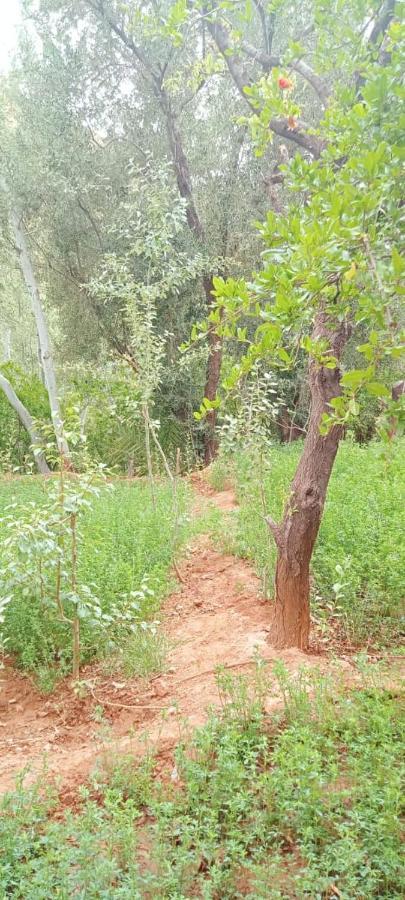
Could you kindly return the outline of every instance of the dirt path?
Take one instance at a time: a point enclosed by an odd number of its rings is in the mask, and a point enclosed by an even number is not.
[[[25,767],[29,768],[28,780],[32,780],[42,771],[45,761],[48,772],[59,776],[67,799],[86,778],[100,755],[112,759],[118,752],[144,752],[146,731],[150,742],[158,751],[160,756],[171,764],[173,748],[186,731],[204,722],[207,706],[219,703],[214,670],[222,664],[232,671],[248,671],[257,650],[266,661],[281,657],[292,672],[304,664],[328,667],[326,657],[309,656],[295,650],[274,653],[268,644],[269,603],[260,600],[259,581],[245,561],[215,551],[205,535],[198,540],[180,567],[183,582],[165,604],[162,616],[173,647],[169,655],[167,673],[146,683],[136,679],[107,678],[100,667],[92,666],[82,672],[82,679],[87,685],[83,696],[75,696],[67,684],[61,685],[49,700],[38,693],[29,680],[11,669],[0,670],[0,793],[14,786],[16,775]],[[200,506],[210,501],[226,512],[236,507],[232,490],[214,494],[205,481],[193,479]]]

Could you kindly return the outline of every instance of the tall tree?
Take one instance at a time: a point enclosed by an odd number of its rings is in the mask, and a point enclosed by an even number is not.
[[[207,309],[212,306],[212,276],[220,267],[224,272],[224,249],[229,252],[233,221],[219,233],[223,212],[219,200],[222,189],[220,171],[236,185],[240,167],[247,164],[243,153],[233,151],[235,145],[240,150],[240,128],[226,120],[222,111],[229,107],[229,89],[217,83],[224,66],[201,46],[202,33],[186,33],[187,24],[182,5],[162,0],[148,7],[138,1],[125,6],[113,0],[81,0],[69,5],[63,0],[41,0],[40,4],[26,3],[45,46],[64,48],[61,64],[71,57],[75,61],[86,52],[89,77],[84,91],[78,86],[76,96],[67,102],[80,105],[93,134],[108,129],[110,138],[99,143],[117,142],[123,131],[137,162],[145,149],[158,157],[168,153],[179,193],[187,205],[187,219],[191,242],[212,261],[200,281]],[[120,110],[127,108],[125,121],[111,125],[117,117],[104,86],[99,91],[101,99],[87,118],[88,97],[93,91],[101,57],[105,60],[105,66],[111,74],[113,94]],[[220,341],[214,329],[209,330],[210,351],[207,364],[205,394],[213,398],[217,390],[221,361]],[[215,423],[216,414],[213,409],[206,431],[205,454],[207,463],[216,452]],[[236,207],[229,204],[229,208],[240,218]],[[85,208],[91,213],[92,198]]]
[[[213,44],[208,50],[202,28],[191,32],[183,15],[167,0],[147,9],[137,1],[125,8],[114,2],[77,2],[68,4],[62,0],[25,1],[25,7],[36,29],[41,50],[24,45],[20,55],[22,68],[15,78],[21,82],[19,123],[25,134],[25,152],[30,156],[29,191],[37,195],[32,217],[32,230],[38,234],[47,269],[46,276],[52,286],[48,296],[56,297],[64,334],[69,336],[72,354],[85,354],[106,342],[121,356],[131,351],[126,322],[117,305],[100,303],[86,292],[86,282],[96,272],[104,252],[122,252],[108,233],[109,217],[127,195],[131,169],[151,157],[157,166],[169,154],[178,191],[186,203],[191,259],[196,251],[204,252],[208,264],[192,297],[189,288],[171,300],[168,326],[179,344],[185,338],[191,321],[191,309],[212,303],[212,272],[247,271],[256,260],[258,244],[250,229],[250,220],[266,208],[260,161],[251,159],[245,126],[239,127],[229,119],[230,108],[240,113],[243,103],[224,76],[224,64]],[[205,393],[214,400],[221,362],[220,341],[214,329],[209,329],[210,351],[207,367]],[[216,452],[215,410],[211,411],[205,439],[206,461]],[[79,314],[82,328],[76,332]],[[173,327],[177,319],[182,329]]]
[[[398,298],[404,265],[397,248],[401,235],[400,94],[398,88],[403,61],[402,29],[394,17],[394,3],[378,5],[370,20],[362,7],[352,23],[352,41],[348,41],[347,17],[345,34],[351,50],[351,62],[345,57],[346,84],[335,86],[333,98],[321,124],[323,152],[310,154],[311,160],[296,156],[282,174],[295,197],[284,217],[269,213],[261,232],[265,241],[264,267],[252,283],[216,280],[217,310],[215,316],[220,333],[237,337],[240,320],[260,317],[261,322],[240,366],[236,366],[226,385],[231,386],[263,355],[275,366],[293,370],[300,350],[308,353],[311,402],[308,432],[281,522],[267,520],[277,546],[274,617],[272,638],[276,647],[296,646],[307,649],[310,629],[310,564],[323,512],[328,485],[340,441],[347,423],[358,414],[362,396],[378,396],[386,407],[387,425],[380,430],[385,440],[390,440],[389,422],[398,416],[399,399],[391,400],[391,385],[383,378],[382,361],[399,357],[402,350],[398,333]],[[249,86],[247,96],[253,97],[259,113],[262,101],[267,108],[258,135],[261,144],[272,120],[272,105],[277,109],[281,90],[293,93],[293,82],[277,73],[263,84]],[[357,369],[346,365],[344,353],[349,337],[356,334],[364,364]],[[323,4],[322,31],[329,37],[333,32],[334,13],[331,4]],[[285,105],[290,116],[297,115],[292,96]],[[347,13],[353,10],[353,3],[347,3]]]
[[[174,7],[166,2],[157,3],[148,15],[142,3],[136,3],[127,8],[114,0],[85,0],[84,4],[97,18],[100,23],[112,33],[147,83],[156,100],[167,135],[167,140],[179,193],[187,204],[187,220],[191,233],[199,245],[206,248],[206,232],[195,197],[190,166],[174,100],[169,87],[171,70],[175,49],[172,39],[176,32],[170,30],[170,14],[174,14]],[[209,349],[205,389],[205,396],[211,400],[215,399],[219,383],[222,351],[220,339],[214,328],[210,328],[208,333]],[[214,408],[210,413],[205,438],[205,460],[207,465],[217,453],[217,441],[215,436],[216,414]],[[208,311],[213,305],[213,287],[212,274],[207,272],[202,281]]]

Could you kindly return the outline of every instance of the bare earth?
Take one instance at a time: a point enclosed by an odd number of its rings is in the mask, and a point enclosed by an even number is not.
[[[101,756],[105,764],[119,753],[143,754],[146,739],[158,753],[163,765],[173,766],[173,749],[185,732],[205,722],[207,707],[220,703],[214,671],[220,664],[233,672],[249,672],[256,652],[265,660],[282,659],[290,671],[294,672],[304,665],[327,669],[330,663],[327,657],[291,650],[275,653],[269,645],[268,638],[271,604],[260,599],[259,580],[246,562],[213,550],[208,537],[204,536],[197,541],[179,569],[183,582],[165,604],[162,618],[173,647],[169,655],[167,673],[146,682],[139,679],[124,680],[116,676],[107,677],[101,666],[92,666],[83,670],[82,679],[88,684],[83,696],[75,696],[69,683],[63,683],[49,699],[38,693],[29,678],[8,667],[0,671],[0,793],[13,787],[18,774],[25,766],[29,769],[27,781],[34,780],[46,765],[47,772],[60,778],[62,794],[68,803],[93,768]],[[232,490],[214,493],[200,476],[192,479],[198,496],[197,505],[213,502],[224,511],[232,510],[236,505]],[[269,706],[279,703],[276,693],[271,695]],[[341,661],[340,668],[350,670],[349,662]],[[103,722],[97,721],[97,711],[103,710]]]

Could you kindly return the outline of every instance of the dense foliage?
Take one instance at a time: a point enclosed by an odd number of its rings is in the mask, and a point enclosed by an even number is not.
[[[364,683],[348,696],[337,685],[303,674],[293,681],[282,667],[270,676],[259,662],[253,692],[243,678],[219,674],[218,683],[225,704],[221,714],[213,714],[187,750],[179,745],[176,756],[176,780],[153,779],[153,752],[137,765],[131,757],[109,762],[108,773],[101,768],[88,788],[82,790],[80,810],[54,815],[58,798],[53,790],[20,786],[2,800],[0,885],[4,895],[29,900],[60,896],[140,898],[144,897],[185,899],[191,897],[266,900],[303,897],[382,898],[397,900],[402,896],[401,839],[398,817],[401,800],[401,766],[403,750],[396,699],[373,684],[383,673],[366,669]],[[262,703],[272,685],[283,692],[286,708],[265,715]]]
[[[334,420],[364,418],[353,425],[361,439],[371,437],[397,372],[397,297],[402,267],[397,245],[399,226],[401,24],[395,4],[344,2],[337,22],[333,3],[283,4],[228,2],[186,4],[163,0],[154,4],[49,0],[23,0],[24,30],[11,72],[2,79],[1,260],[2,273],[1,340],[5,360],[22,367],[33,388],[23,397],[33,418],[48,418],[33,396],[39,371],[35,351],[35,328],[6,220],[12,207],[22,217],[38,287],[48,318],[64,418],[74,406],[93,458],[117,466],[120,471],[145,471],[146,463],[139,400],[145,378],[138,360],[147,344],[145,328],[152,325],[159,345],[159,377],[155,378],[151,417],[162,425],[162,444],[172,458],[181,446],[186,467],[201,458],[206,422],[192,417],[205,393],[210,403],[208,419],[214,422],[221,350],[215,339],[218,312],[210,315],[207,343],[182,358],[177,349],[212,303],[213,276],[231,276],[226,296],[237,304],[222,334],[232,339],[225,381],[235,387],[239,356],[259,328],[242,371],[246,374],[257,355],[266,355],[265,367],[274,384],[282,413],[267,430],[285,439],[292,422],[305,429],[309,398],[302,389],[305,355],[321,357],[330,350],[311,337],[311,319],[322,301],[340,317],[352,310],[358,333],[347,343],[344,395],[334,408]],[[17,436],[17,415],[12,411],[1,439],[1,466],[27,466],[27,442]],[[268,216],[261,230],[267,246],[261,269],[259,236],[251,224]],[[239,285],[255,270],[259,271],[248,297]],[[277,306],[268,303],[270,293],[277,294]]]
[[[404,896],[399,822],[403,749],[397,668],[403,623],[403,368],[403,98],[404,29],[401,0],[19,0],[22,19],[13,59],[0,79],[0,661],[13,681],[16,667],[45,694],[63,677],[80,705],[86,691],[104,758],[75,796],[74,809],[61,809],[58,787],[47,776],[27,787],[22,773],[15,790],[0,800],[0,895],[30,900],[64,897],[180,900],[397,899]],[[278,660],[270,670],[251,648],[258,631],[248,633],[249,660],[233,657],[216,673],[221,708],[208,711],[205,726],[176,748],[168,768],[157,755],[167,715],[171,744],[178,706],[187,709],[170,684],[155,684],[176,706],[105,701],[107,709],[150,711],[157,743],[140,759],[117,756],[105,709],[92,691],[92,675],[124,678],[129,692],[165,670],[186,681],[215,674],[201,669],[211,637],[209,615],[223,603],[205,604],[215,572],[204,573],[208,537],[225,550],[252,560],[262,580],[262,600],[256,606],[271,660],[281,654],[294,669],[306,650],[322,649],[323,674],[299,670],[293,677]],[[203,637],[192,674],[168,665],[169,636],[161,621],[161,602],[177,581],[188,589],[194,577],[205,582],[175,607],[181,636],[184,616]],[[234,486],[238,502],[210,507],[203,478],[197,504],[185,475],[209,463],[214,487]],[[178,564],[178,554],[199,533],[205,534],[197,566]],[[239,582],[229,605],[243,628]],[[230,668],[254,667],[253,677],[229,676]]]
[[[78,613],[81,635],[80,662],[107,656],[115,658],[117,668],[124,668],[128,674],[147,671],[147,637],[155,646],[159,605],[171,583],[170,568],[175,554],[188,528],[182,512],[186,501],[183,489],[179,489],[180,519],[174,521],[172,489],[164,486],[156,487],[156,507],[151,506],[149,486],[141,482],[104,485],[91,492],[91,485],[65,479],[64,506],[60,510],[58,481],[43,486],[34,480],[22,479],[17,482],[6,480],[0,483],[0,504],[5,512],[0,521],[0,531],[3,549],[0,570],[3,648],[14,657],[16,664],[33,673],[44,690],[51,689],[56,679],[70,672],[72,664],[71,618],[74,610]],[[72,513],[80,515],[76,533],[76,584],[72,591],[72,545],[69,534]],[[160,659],[151,649],[150,658]]]

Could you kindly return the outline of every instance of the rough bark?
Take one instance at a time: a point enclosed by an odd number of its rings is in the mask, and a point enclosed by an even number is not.
[[[46,475],[50,474],[50,470],[47,463],[44,455],[41,449],[41,441],[39,436],[35,429],[32,417],[22,402],[21,402],[7,378],[0,372],[0,386],[12,407],[17,414],[23,426],[26,430],[29,436],[34,453],[35,460],[39,473]]]
[[[70,451],[64,433],[60,409],[54,365],[47,324],[33,268],[23,221],[19,212],[12,204],[10,212],[10,223],[13,234],[21,268],[26,286],[31,300],[31,305],[36,324],[41,366],[49,399],[52,419],[58,450],[66,464],[70,466]]]
[[[297,468],[282,521],[279,525],[269,517],[267,521],[276,543],[278,551],[275,580],[275,607],[270,639],[276,648],[295,647],[305,650],[308,646],[310,626],[310,563],[322,516],[329,480],[343,431],[342,426],[333,426],[325,436],[320,435],[320,425],[323,414],[330,412],[329,401],[340,394],[340,371],[338,367],[331,369],[319,366],[314,359],[309,363],[309,382],[311,394],[311,404],[309,424],[302,455]],[[324,313],[319,312],[314,326],[313,339],[328,338],[332,354],[338,361],[350,333],[345,323],[335,327]]]

